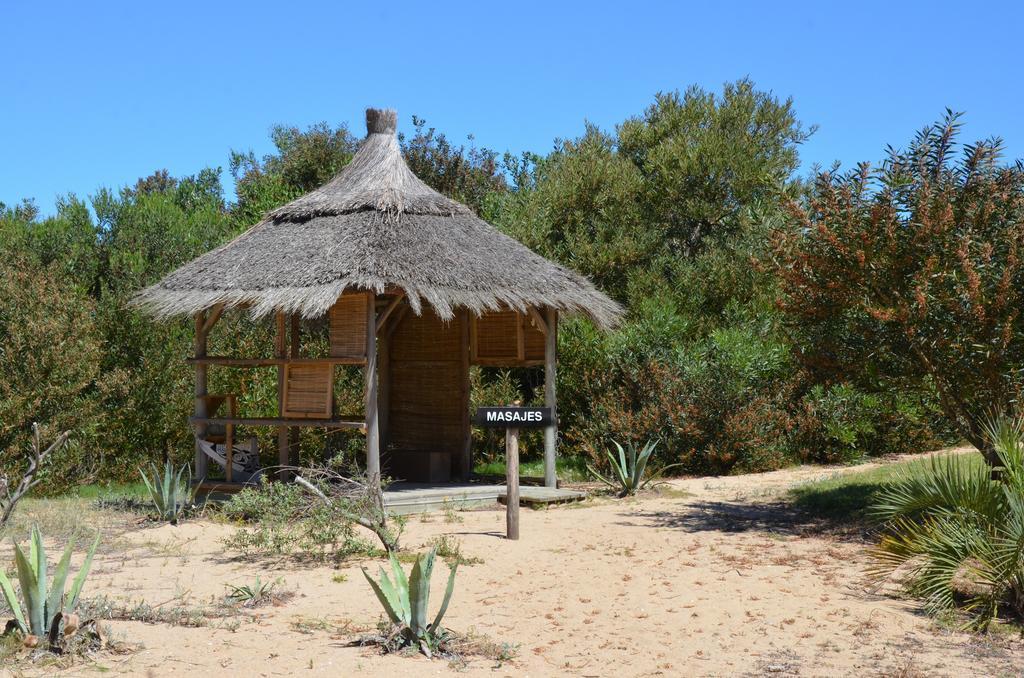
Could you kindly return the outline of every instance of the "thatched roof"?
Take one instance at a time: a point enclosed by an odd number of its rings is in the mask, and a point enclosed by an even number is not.
[[[451,318],[455,308],[466,307],[477,313],[490,309],[550,306],[569,313],[585,313],[603,328],[613,326],[621,314],[621,307],[596,289],[586,278],[542,257],[477,217],[469,208],[439,194],[417,178],[404,162],[395,132],[396,112],[368,109],[367,118],[368,135],[351,162],[329,183],[267,214],[265,218],[237,238],[187,264],[138,294],[134,302],[159,316],[190,315],[219,304],[248,307],[255,317],[278,311],[314,318],[325,313],[345,290],[403,290],[417,314],[425,301],[443,318]]]

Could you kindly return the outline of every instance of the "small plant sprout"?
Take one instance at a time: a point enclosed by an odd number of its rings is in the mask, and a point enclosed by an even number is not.
[[[162,475],[155,465],[151,466],[151,477],[140,468],[139,473],[149,492],[155,509],[160,520],[176,525],[185,512],[193,506],[198,488],[198,484],[193,489],[191,470],[188,464],[184,464],[176,473],[172,464],[169,460],[165,463]]]
[[[386,650],[393,641],[398,641],[398,647],[416,646],[429,658],[448,635],[441,624],[453,593],[457,564],[451,566],[445,594],[440,609],[430,624],[426,623],[432,571],[437,549],[432,549],[425,554],[418,555],[409,576],[404,571],[394,553],[389,556],[393,579],[380,567],[380,581],[375,581],[364,567],[362,572],[370,584],[394,628],[385,643]]]
[[[4,570],[0,570],[0,591],[13,612],[14,618],[8,625],[8,629],[14,628],[23,635],[25,646],[37,648],[42,638],[47,638],[50,649],[55,650],[59,648],[62,626],[64,636],[70,636],[79,629],[79,621],[75,611],[100,538],[97,534],[69,590],[64,592],[75,540],[70,540],[58,564],[51,580],[47,581],[48,563],[40,531],[36,526],[31,533],[29,552],[27,556],[18,544],[13,545],[18,580],[23,600],[19,601],[11,581]]]
[[[230,591],[228,595],[229,599],[245,607],[256,607],[272,599],[274,589],[281,581],[279,578],[271,582],[263,582],[258,575],[253,583],[238,586],[228,584]]]
[[[657,446],[658,441],[648,441],[638,453],[634,442],[629,442],[625,449],[618,442],[613,440],[618,453],[617,458],[610,450],[606,452],[615,475],[611,478],[601,473],[591,466],[586,465],[592,475],[616,491],[619,498],[632,495],[646,487],[653,481],[662,476],[665,471],[681,464],[675,464],[662,467],[652,474],[645,475],[648,462]]]

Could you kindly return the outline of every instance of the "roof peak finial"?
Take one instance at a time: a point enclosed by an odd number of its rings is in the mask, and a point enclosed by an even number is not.
[[[397,126],[397,112],[393,109],[382,109],[368,108],[366,111],[366,116],[367,134],[381,133],[386,134],[394,134]]]

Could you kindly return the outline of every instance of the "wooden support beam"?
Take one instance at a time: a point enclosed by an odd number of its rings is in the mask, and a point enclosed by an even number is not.
[[[203,327],[203,334],[208,335],[216,323],[218,322],[222,315],[225,308],[224,304],[222,303],[213,306],[210,310]]]
[[[234,435],[234,424],[227,424],[225,427],[225,457],[226,461],[225,474],[225,478],[228,483],[233,482],[233,457]]]
[[[404,292],[399,292],[392,300],[376,320],[376,331],[379,335],[385,324],[390,316],[405,297]]]
[[[557,406],[556,389],[557,367],[557,310],[548,306],[545,310],[547,330],[545,337],[545,382],[544,386],[545,406],[551,408],[552,416],[552,424],[544,428],[544,474],[546,487],[555,488],[558,484],[556,468],[557,450]]]
[[[195,417],[207,417],[207,365],[198,363],[195,365],[194,408]],[[194,477],[198,479],[204,479],[208,472],[208,462],[206,454],[202,450],[198,441],[206,435],[206,425],[196,427],[195,434],[196,438],[194,456]],[[197,359],[205,357],[207,349],[207,339],[204,329],[206,325],[206,315],[204,311],[195,315],[195,323],[194,351]]]
[[[258,426],[281,427],[301,427],[335,429],[361,429],[365,428],[365,422],[360,420],[322,419],[278,417],[211,417],[207,416],[201,417],[194,416],[189,418],[190,423],[197,427],[201,425],[212,424],[260,427]]]
[[[480,316],[475,313],[469,314],[469,339],[470,361],[471,364],[478,364],[478,326],[477,322]]]
[[[470,422],[470,334],[471,314],[466,308],[460,312],[460,357],[461,361],[460,374],[460,389],[461,427],[462,437],[460,454],[458,462],[458,476],[463,481],[468,481],[472,471],[472,432]]]
[[[301,340],[301,316],[294,313],[290,315],[290,359],[294,361],[300,358]],[[289,466],[299,467],[300,462],[300,429],[292,426],[289,430]],[[333,369],[332,371],[332,385],[333,383]]]
[[[537,328],[542,334],[547,335],[548,331],[548,327],[546,322],[538,310],[534,307],[530,306],[528,310],[529,315]]]
[[[525,352],[525,327],[526,319],[524,315],[520,313],[516,313],[516,320],[517,360],[520,361],[525,361],[526,357]]]
[[[390,335],[386,332],[378,332],[379,336],[378,341],[377,359],[378,367],[378,383],[379,391],[377,400],[378,404],[378,414],[381,450],[387,450],[389,437],[390,394],[391,386]],[[378,327],[381,325],[378,319]]]
[[[364,376],[365,383],[364,394],[366,433],[366,471],[371,486],[379,481],[381,473],[380,460],[380,444],[378,410],[378,383],[377,356],[375,295],[372,291],[367,293],[367,317],[366,362]]]
[[[277,427],[278,454],[278,464],[280,468],[277,475],[280,480],[287,480],[289,473],[282,468],[289,465],[290,459],[288,451],[288,439],[287,428],[283,425]],[[275,357],[283,360],[286,356],[286,322],[285,315],[281,312],[276,312],[275,317],[276,330],[275,337]],[[277,368],[277,386],[278,414],[279,418],[283,418],[285,407],[284,399],[286,374],[283,361]]]
[[[404,319],[410,308],[407,304],[400,307],[393,317],[391,321],[385,329],[384,334],[389,338],[394,332]]]
[[[208,356],[201,358],[192,358],[187,361],[191,364],[217,365],[243,368],[268,367],[289,364],[320,365],[362,365],[366,362],[364,358],[339,357],[335,358],[293,358],[289,357],[277,358],[245,358],[218,356]]]
[[[502,359],[481,359],[477,358],[472,361],[473,365],[492,367],[503,367],[507,368],[516,367],[539,367],[545,364],[544,360],[536,359],[532,360]]]
[[[225,458],[226,462],[225,471],[225,478],[228,483],[233,482],[233,462],[234,430],[235,426],[232,422],[225,425]],[[228,395],[226,403],[229,417],[233,418],[237,416],[237,402],[234,395]]]

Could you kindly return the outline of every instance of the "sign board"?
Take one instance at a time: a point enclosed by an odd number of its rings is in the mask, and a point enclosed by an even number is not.
[[[552,418],[552,408],[548,407],[479,407],[474,418],[475,425],[487,428],[541,428],[549,426],[553,423]]]

